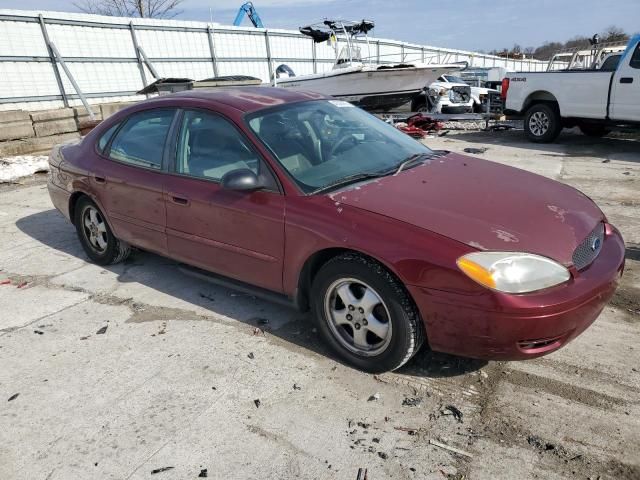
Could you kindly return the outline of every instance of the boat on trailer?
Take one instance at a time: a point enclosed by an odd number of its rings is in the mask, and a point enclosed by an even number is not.
[[[410,62],[390,63],[377,63],[380,59],[371,57],[368,34],[375,26],[374,22],[366,20],[356,22],[340,20],[325,20],[319,23],[301,27],[300,32],[312,38],[316,43],[329,42],[336,53],[336,59],[332,69],[327,72],[298,76],[286,65],[277,66],[274,84],[280,87],[301,90],[309,90],[333,96],[349,102],[368,110],[387,111],[409,102],[426,87],[442,75],[463,68],[461,64],[435,64]],[[365,37],[368,53],[366,57],[362,56],[359,38]],[[341,42],[346,44],[339,50]]]

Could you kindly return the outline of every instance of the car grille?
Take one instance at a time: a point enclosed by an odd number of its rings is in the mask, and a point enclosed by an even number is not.
[[[575,249],[572,257],[573,263],[577,270],[581,270],[591,264],[597,257],[602,247],[604,236],[604,223],[599,223],[596,227]]]
[[[471,90],[469,86],[452,86],[451,91],[450,100],[455,103],[468,103],[471,97]]]

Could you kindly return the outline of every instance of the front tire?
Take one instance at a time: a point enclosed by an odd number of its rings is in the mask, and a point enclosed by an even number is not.
[[[78,201],[75,207],[74,221],[79,239],[86,254],[93,262],[102,265],[108,265],[121,262],[129,256],[131,250],[129,245],[117,239],[113,234],[103,214],[94,202],[87,197],[81,197]]]
[[[358,369],[373,373],[395,370],[405,364],[420,348],[424,339],[424,328],[414,303],[399,281],[379,263],[357,254],[344,254],[330,260],[322,266],[312,284],[313,312],[323,338],[341,358]]]
[[[558,137],[563,127],[562,126],[561,118],[557,107],[546,103],[539,103],[530,107],[525,115],[524,126],[525,132],[530,141],[537,143],[551,143]]]

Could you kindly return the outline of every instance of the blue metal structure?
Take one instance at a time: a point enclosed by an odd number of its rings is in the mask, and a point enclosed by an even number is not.
[[[233,23],[234,26],[240,26],[245,14],[248,16],[254,27],[259,28],[265,28],[258,13],[251,2],[246,2],[241,6]]]

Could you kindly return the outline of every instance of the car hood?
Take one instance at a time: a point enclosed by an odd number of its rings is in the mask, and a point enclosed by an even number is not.
[[[330,194],[333,201],[396,219],[453,239],[480,250],[521,251],[544,255],[566,265],[571,265],[573,251],[596,226],[605,219],[599,208],[585,195],[569,186],[523,170],[476,158],[452,153],[447,153],[394,176],[383,177]]]

